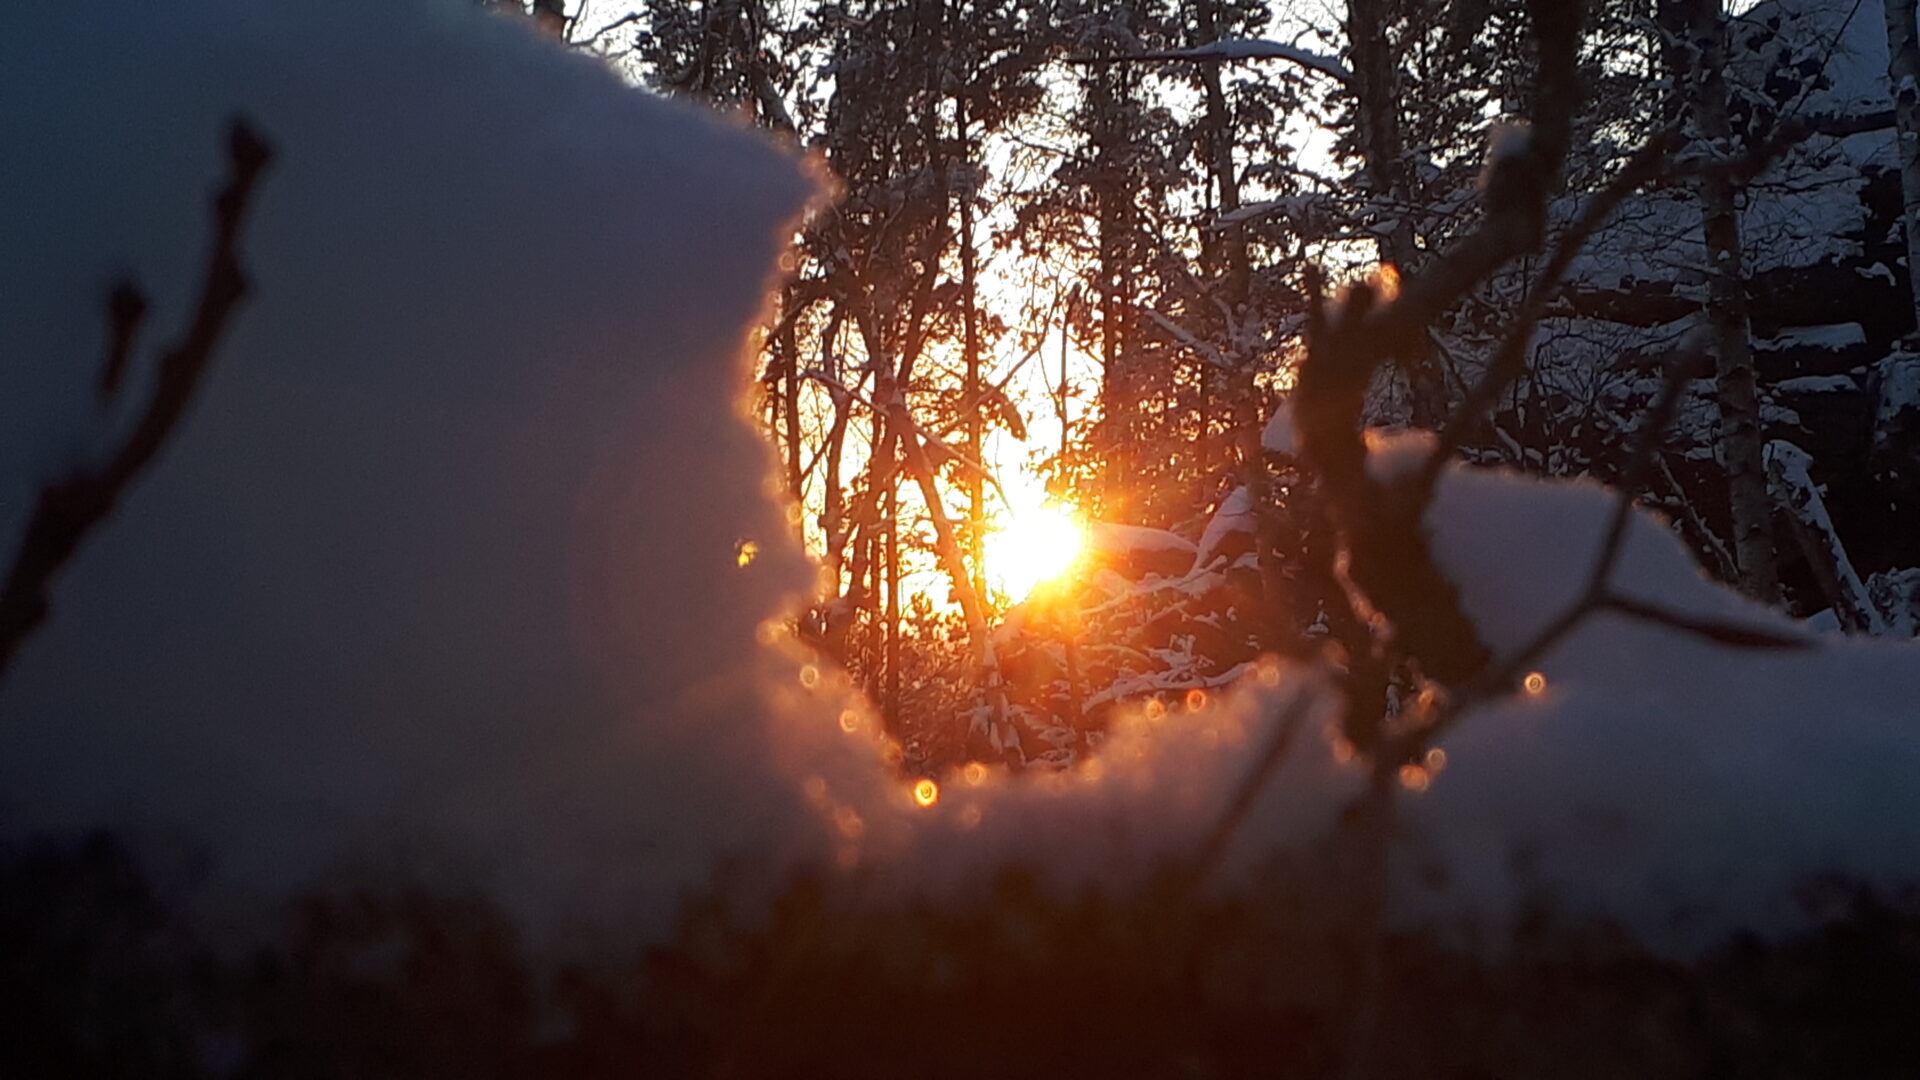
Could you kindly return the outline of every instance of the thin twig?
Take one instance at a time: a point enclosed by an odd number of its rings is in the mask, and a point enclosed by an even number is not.
[[[1470,428],[1492,409],[1507,386],[1525,372],[1525,363],[1534,330],[1556,295],[1562,278],[1591,237],[1627,197],[1660,175],[1667,158],[1678,141],[1678,130],[1670,128],[1651,137],[1631,158],[1614,180],[1583,207],[1581,213],[1560,237],[1546,265],[1536,277],[1513,324],[1482,377],[1449,418],[1419,476],[1417,490],[1423,497],[1430,493],[1446,461],[1458,450]]]
[[[1216,867],[1235,834],[1245,821],[1262,791],[1283,764],[1316,694],[1304,687],[1296,692],[1276,721],[1265,747],[1237,788],[1199,849],[1191,870],[1192,880],[1197,883],[1205,879]]]
[[[1507,692],[1553,648],[1594,615],[1607,610],[1695,634],[1721,644],[1754,648],[1797,648],[1810,644],[1803,638],[1785,635],[1754,626],[1729,623],[1707,617],[1671,611],[1617,592],[1612,580],[1623,552],[1635,505],[1634,493],[1642,488],[1659,462],[1659,450],[1692,373],[1703,355],[1698,348],[1687,348],[1669,362],[1660,394],[1649,411],[1630,460],[1620,475],[1614,501],[1600,545],[1581,594],[1555,618],[1502,661],[1460,691],[1433,721],[1413,734],[1407,754],[1416,755],[1451,729],[1472,706]]]
[[[1667,608],[1652,602],[1609,591],[1602,599],[1599,607],[1729,646],[1757,649],[1808,649],[1814,647],[1814,641],[1803,636],[1788,634],[1757,626],[1734,623]]]
[[[132,281],[123,279],[115,284],[109,292],[107,303],[109,330],[108,348],[96,389],[97,398],[104,404],[110,402],[117,393],[131,362],[132,353],[140,327],[149,309],[148,299]]]
[[[212,246],[195,311],[184,337],[160,358],[151,397],[122,444],[99,466],[78,470],[42,488],[0,595],[0,680],[4,677],[20,646],[49,616],[51,584],[89,535],[105,521],[177,429],[248,286],[238,252],[243,223],[256,183],[272,158],[270,147],[244,120],[235,119],[228,130],[228,180],[215,198]],[[143,303],[129,285],[115,290],[109,305],[110,355],[99,386],[110,394],[119,384]]]

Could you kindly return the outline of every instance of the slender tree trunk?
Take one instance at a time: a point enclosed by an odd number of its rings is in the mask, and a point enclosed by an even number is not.
[[[776,356],[780,365],[781,385],[781,404],[784,415],[787,484],[790,496],[796,504],[804,506],[805,500],[802,460],[803,433],[801,429],[800,402],[800,383],[801,379],[796,330],[792,319],[781,319],[780,338],[775,343]],[[791,290],[787,291],[791,303]]]
[[[1898,137],[1903,204],[1903,225],[1907,254],[1907,273],[1916,313],[1916,337],[1920,337],[1920,33],[1916,29],[1916,0],[1884,0],[1889,57],[1888,73]]]
[[[1216,230],[1215,253],[1224,285],[1228,316],[1222,330],[1224,353],[1245,370],[1232,372],[1225,385],[1230,420],[1226,440],[1231,445],[1256,419],[1245,413],[1250,403],[1243,391],[1252,387],[1251,358],[1240,355],[1240,325],[1247,315],[1251,275],[1245,225],[1237,223]],[[1235,133],[1230,109],[1222,85],[1220,64],[1199,64],[1205,107],[1205,125],[1209,167],[1219,218],[1230,215],[1241,207],[1240,187],[1233,152]],[[1214,460],[1211,450],[1211,419],[1216,413],[1213,398],[1219,391],[1219,381],[1203,359],[1198,371],[1201,468],[1210,471]],[[1197,6],[1199,45],[1210,44],[1220,39],[1214,4],[1210,0]],[[1243,465],[1255,459],[1242,455]],[[1222,455],[1230,460],[1231,451]]]
[[[1399,60],[1388,30],[1394,19],[1394,0],[1349,0],[1346,26],[1357,109],[1357,134],[1370,195],[1393,205],[1385,211],[1391,223],[1380,243],[1380,260],[1404,271],[1414,269],[1419,253],[1410,206],[1415,202],[1406,163],[1406,150],[1399,109]],[[1447,416],[1446,382],[1430,347],[1424,347],[1403,359],[1401,367],[1408,385],[1412,423],[1419,428],[1438,428]]]
[[[1112,516],[1125,504],[1132,481],[1132,442],[1137,406],[1125,351],[1127,295],[1125,266],[1131,250],[1129,212],[1132,194],[1123,169],[1127,133],[1115,117],[1124,104],[1124,94],[1119,87],[1126,74],[1120,65],[1105,66],[1092,80],[1090,109],[1096,174],[1094,192],[1097,238],[1096,274],[1098,279],[1101,351],[1102,446],[1097,447],[1101,464],[1098,485],[1102,513]]]
[[[885,529],[882,542],[884,554],[886,589],[883,719],[888,732],[898,737],[901,733],[901,644],[899,514],[897,489],[890,485],[884,496]]]
[[[1234,126],[1221,80],[1221,64],[1207,63],[1199,65],[1206,108],[1206,130],[1209,153],[1209,166],[1216,189],[1220,216],[1229,215],[1241,206],[1240,186],[1233,156]],[[1221,242],[1228,302],[1236,318],[1243,316],[1250,289],[1250,271],[1245,226],[1235,223],[1222,231]],[[1211,44],[1219,39],[1214,4],[1206,1],[1198,6],[1200,45]]]
[[[1063,462],[1066,458],[1070,445],[1070,425],[1068,404],[1069,382],[1069,351],[1073,309],[1075,302],[1074,295],[1069,295],[1065,305],[1060,329],[1061,335],[1059,380],[1056,397],[1056,408],[1060,429],[1060,457]]]
[[[970,462],[983,463],[984,432],[979,333],[976,255],[974,245],[973,196],[970,184],[960,201],[960,247],[962,296],[964,381],[962,400],[970,404],[965,418],[966,448]],[[968,502],[969,523],[966,532],[975,590],[983,598],[988,595],[984,547],[986,508],[983,477],[974,469],[963,470],[963,483]],[[956,98],[956,123],[961,161],[966,162],[970,154],[969,126],[964,93]]]
[[[1778,602],[1778,584],[1755,367],[1751,347],[1742,244],[1734,180],[1723,170],[1708,170],[1699,184],[1707,262],[1708,314],[1715,344],[1721,457],[1727,476],[1735,555],[1741,590],[1766,603]],[[1732,144],[1726,80],[1725,18],[1720,0],[1692,0],[1688,27],[1691,44],[1691,98],[1698,137],[1716,151],[1730,150]]]

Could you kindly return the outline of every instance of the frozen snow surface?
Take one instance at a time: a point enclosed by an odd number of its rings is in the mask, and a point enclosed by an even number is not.
[[[31,486],[100,438],[87,404],[101,349],[104,286],[126,270],[151,289],[157,340],[176,336],[200,268],[228,116],[244,113],[277,148],[244,248],[256,286],[174,444],[57,587],[52,621],[26,648],[0,696],[0,828],[113,825],[203,841],[231,873],[271,883],[294,880],[353,846],[471,851],[511,896],[638,903],[707,872],[714,852],[765,839],[800,804],[790,785],[767,784],[774,750],[754,723],[758,626],[812,578],[766,494],[767,451],[735,407],[748,323],[761,307],[779,244],[813,189],[793,160],[743,131],[626,88],[611,72],[465,0],[199,0],[161,5],[106,1],[21,7],[0,39],[0,367],[0,480],[10,548]],[[743,538],[760,545],[750,566],[737,565]]]
[[[1879,881],[1920,879],[1920,650],[1904,641],[1826,638],[1803,650],[1738,650],[1616,615],[1600,615],[1542,661],[1547,691],[1475,714],[1448,743],[1450,764],[1427,795],[1411,801],[1421,834],[1463,893],[1491,912],[1533,887],[1634,920],[1649,933],[1710,933],[1734,924],[1777,929],[1791,918],[1790,889],[1821,872],[1851,873]],[[1614,498],[1597,484],[1544,482],[1462,468],[1447,475],[1430,516],[1435,557],[1459,586],[1465,608],[1496,653],[1507,654],[1559,612],[1583,586]],[[1636,514],[1615,580],[1623,592],[1674,609],[1792,634],[1794,624],[1701,577],[1679,540],[1659,520]]]

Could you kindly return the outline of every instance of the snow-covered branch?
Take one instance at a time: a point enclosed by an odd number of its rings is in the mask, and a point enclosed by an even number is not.
[[[1287,62],[1345,84],[1351,83],[1354,73],[1335,57],[1289,44],[1263,39],[1240,39],[1219,41],[1187,49],[1165,50],[1114,56],[1084,56],[1071,58],[1070,62],[1084,64],[1103,64],[1160,61],[1227,62],[1274,59]]]

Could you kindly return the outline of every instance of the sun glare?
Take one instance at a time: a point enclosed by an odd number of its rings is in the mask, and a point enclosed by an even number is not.
[[[1048,504],[1022,511],[1002,528],[989,534],[986,541],[986,563],[994,588],[1015,601],[1023,600],[1040,585],[1064,574],[1077,562],[1086,546],[1086,529],[1067,506]]]

